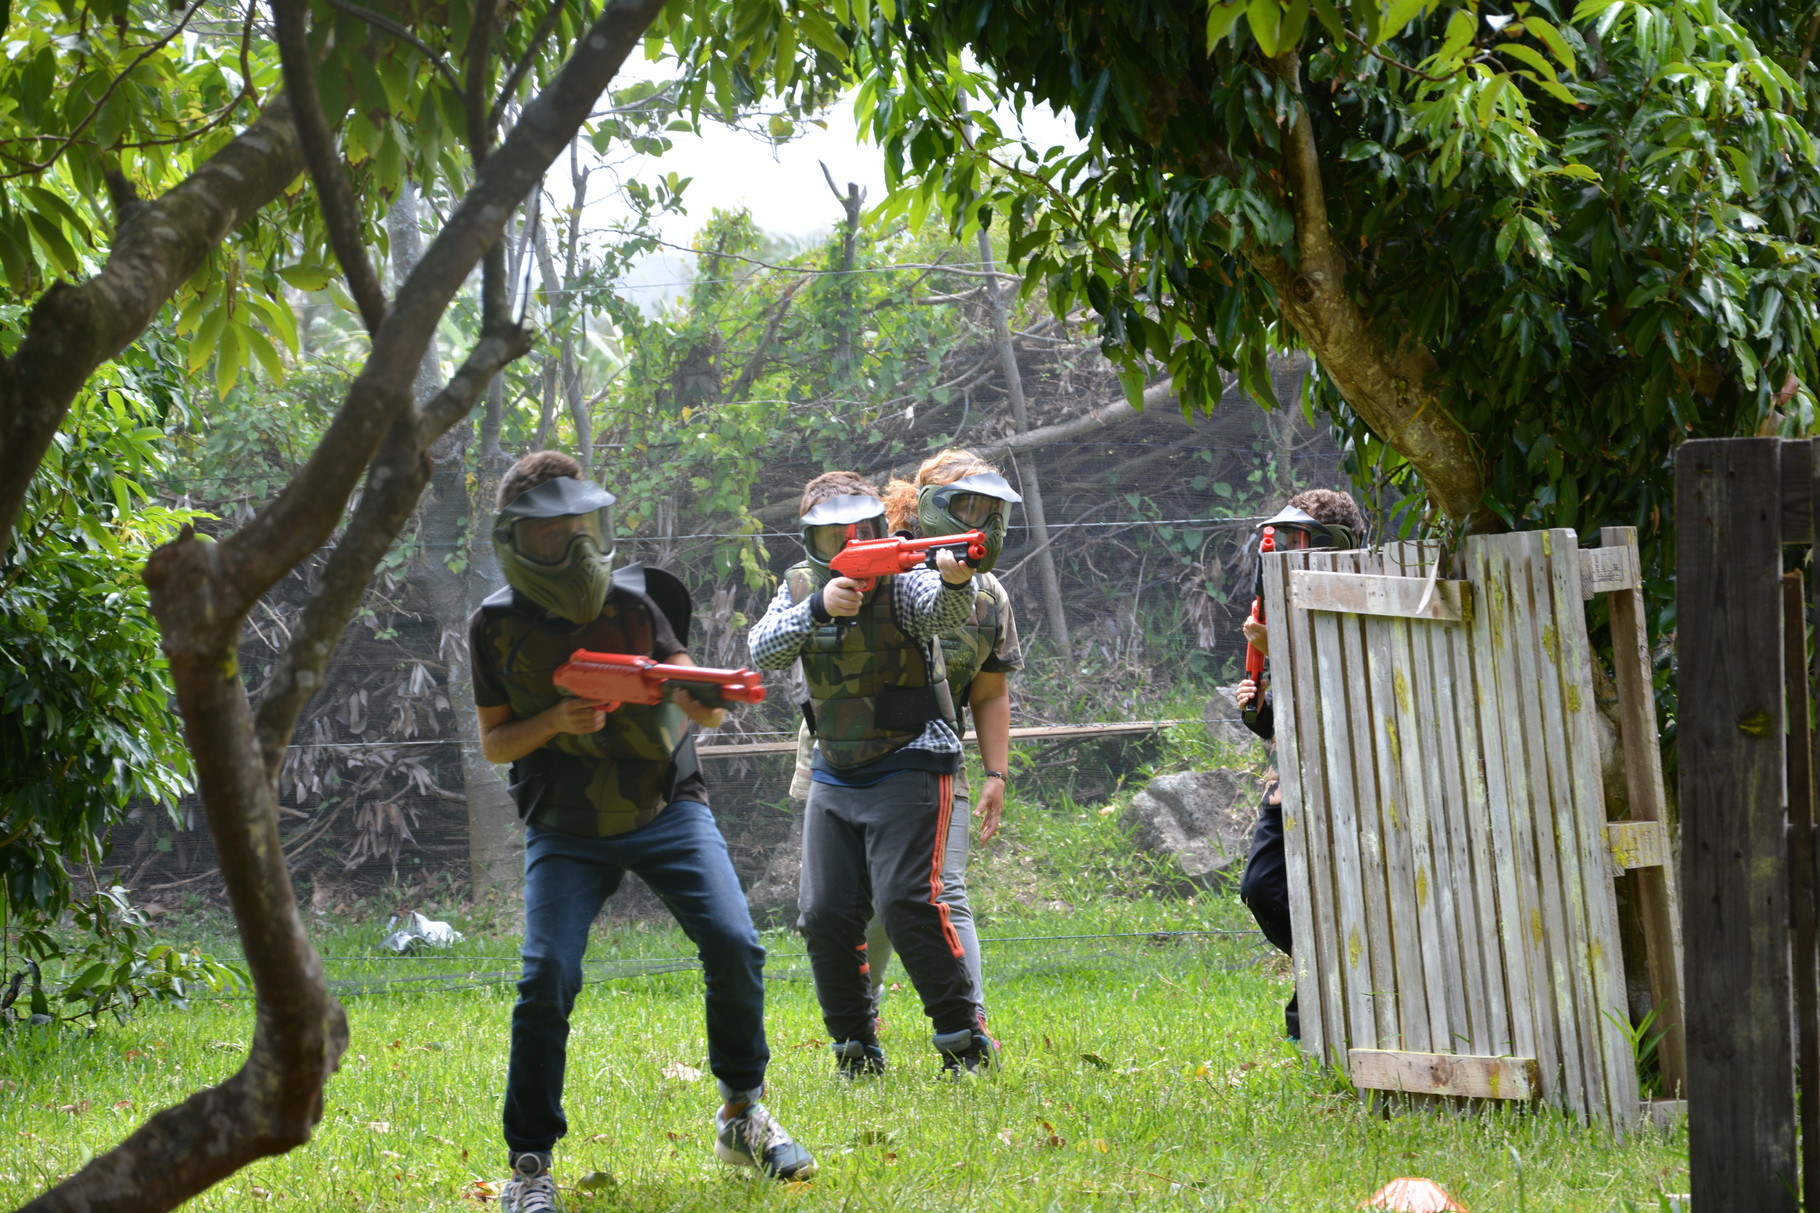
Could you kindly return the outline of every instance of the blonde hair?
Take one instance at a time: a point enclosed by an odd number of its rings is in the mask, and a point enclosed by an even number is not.
[[[928,458],[919,467],[912,482],[896,477],[887,484],[883,496],[890,530],[915,529],[918,490],[929,485],[945,485],[970,475],[999,471],[997,467],[971,451],[961,448],[948,448]]]

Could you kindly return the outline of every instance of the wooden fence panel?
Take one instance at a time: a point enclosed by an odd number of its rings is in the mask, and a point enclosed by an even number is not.
[[[1636,1114],[1636,1076],[1623,1029],[1625,1003],[1600,780],[1579,549],[1571,531],[1472,538],[1451,563],[1432,545],[1396,544],[1370,552],[1281,554],[1266,559],[1266,580],[1280,737],[1288,856],[1293,888],[1314,903],[1295,921],[1303,1028],[1311,1051],[1361,1068],[1354,1081],[1470,1096],[1485,1084],[1485,1059],[1507,1058],[1534,1081],[1492,1083],[1506,1097],[1538,1096],[1587,1118],[1624,1128]],[[1633,586],[1634,546],[1591,561],[1612,587]],[[1449,606],[1436,610],[1430,589],[1446,584]]]

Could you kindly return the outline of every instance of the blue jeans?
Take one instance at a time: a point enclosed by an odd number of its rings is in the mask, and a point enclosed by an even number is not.
[[[769,1054],[763,1023],[763,948],[759,942],[725,843],[709,807],[696,801],[677,801],[646,826],[622,835],[595,840],[529,826],[526,840],[523,970],[512,1018],[511,1047],[503,1114],[505,1142],[512,1151],[548,1151],[568,1128],[561,1108],[570,1015],[582,981],[582,962],[591,925],[628,870],[637,873],[664,903],[696,947],[704,969],[708,1063],[726,1097],[762,1087]]]

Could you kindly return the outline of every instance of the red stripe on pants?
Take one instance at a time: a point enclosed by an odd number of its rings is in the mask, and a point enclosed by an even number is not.
[[[940,899],[944,888],[941,875],[944,866],[947,835],[950,827],[953,807],[953,776],[948,774],[938,775],[938,816],[930,876],[930,902],[937,908],[943,936],[955,958],[964,959],[965,950],[950,921],[949,907]]]

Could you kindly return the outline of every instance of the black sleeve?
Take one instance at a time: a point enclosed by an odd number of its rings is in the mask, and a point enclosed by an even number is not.
[[[1247,728],[1262,739],[1269,741],[1274,739],[1274,708],[1271,690],[1267,688],[1261,697],[1255,721],[1244,722]],[[1243,721],[1243,712],[1240,719]]]
[[[483,612],[477,610],[470,617],[468,628],[469,661],[476,705],[483,708],[509,705],[509,695],[494,651],[487,638]]]
[[[685,649],[677,638],[670,622],[657,603],[648,596],[641,595],[641,601],[652,623],[652,651],[650,655],[662,663]]]

